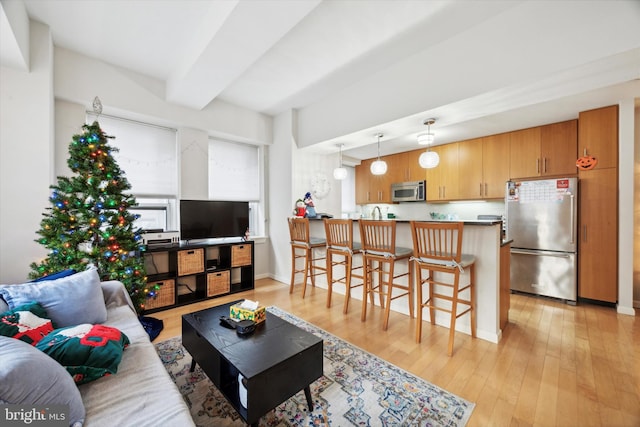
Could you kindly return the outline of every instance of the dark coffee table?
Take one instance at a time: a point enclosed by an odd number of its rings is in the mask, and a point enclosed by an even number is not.
[[[220,324],[220,316],[229,316],[229,307],[239,301],[236,301],[182,316],[182,344],[192,357],[192,370],[198,364],[244,420],[248,424],[256,425],[261,417],[304,388],[309,410],[314,410],[309,385],[323,374],[323,340],[307,332],[267,311],[265,321],[258,325],[254,333],[246,337],[240,336],[234,330],[226,328]],[[238,373],[243,376],[247,394],[245,407],[240,403]]]

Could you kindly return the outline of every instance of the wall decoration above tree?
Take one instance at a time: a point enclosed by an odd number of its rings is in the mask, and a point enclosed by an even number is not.
[[[101,280],[118,280],[124,283],[138,312],[143,313],[146,294],[146,277],[143,258],[139,253],[142,248],[141,230],[135,228],[134,221],[137,217],[128,210],[137,204],[134,196],[127,193],[131,186],[112,155],[118,149],[109,145],[108,139],[112,137],[105,134],[96,120],[91,125],[83,124],[83,134],[74,135],[69,147],[69,158],[67,162],[74,175],[70,177],[58,176],[56,185],[51,185],[50,206],[43,215],[40,228],[37,232],[41,237],[35,241],[50,249],[47,258],[40,262],[31,264],[30,278],[38,278],[68,269],[82,271],[91,263],[97,267]]]

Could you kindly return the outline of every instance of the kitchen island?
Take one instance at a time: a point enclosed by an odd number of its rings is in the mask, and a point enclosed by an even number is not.
[[[509,294],[501,291],[501,282],[504,288],[505,278],[501,281],[501,262],[500,251],[503,244],[502,237],[502,222],[493,220],[473,220],[464,222],[462,252],[476,256],[476,293],[477,337],[497,344],[501,338],[501,293],[503,311],[508,305],[503,298],[508,298]],[[396,232],[396,246],[413,248],[411,233],[410,220],[394,219],[397,225]],[[323,221],[310,219],[310,233],[312,237],[325,237]],[[406,296],[392,301],[391,309],[398,312],[409,315]],[[470,335],[470,316],[462,316],[456,323],[456,330]],[[436,311],[436,324],[448,327],[450,318],[447,313]],[[316,279],[316,286],[327,288],[326,276],[322,275]],[[358,220],[354,220],[354,241],[360,241]],[[345,287],[340,284],[334,284],[333,291],[344,296]],[[396,263],[396,272],[406,272],[406,263]],[[352,292],[352,297],[362,301],[362,292],[358,289]],[[468,270],[461,277],[461,282],[468,281]],[[425,311],[424,321],[428,321],[429,317]],[[418,303],[414,301],[414,308]],[[504,319],[506,314],[502,313]]]

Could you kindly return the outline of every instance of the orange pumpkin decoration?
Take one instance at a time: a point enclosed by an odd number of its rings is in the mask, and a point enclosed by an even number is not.
[[[590,170],[594,168],[597,164],[597,162],[598,162],[596,158],[592,156],[587,155],[577,159],[576,163],[576,167],[580,169],[581,170]]]

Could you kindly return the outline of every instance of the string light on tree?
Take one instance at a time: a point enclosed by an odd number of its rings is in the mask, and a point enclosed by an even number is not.
[[[134,228],[134,222],[137,217],[128,210],[137,205],[135,198],[126,192],[132,188],[112,155],[117,149],[109,145],[108,141],[111,137],[105,134],[97,121],[82,126],[83,133],[74,136],[69,146],[69,158],[67,163],[74,175],[70,177],[58,177],[57,184],[51,186],[52,191],[49,200],[51,205],[43,215],[40,228],[37,232],[40,237],[37,242],[49,249],[48,257],[39,263],[32,263],[30,277],[36,278],[48,275],[67,269],[82,271],[90,264],[96,264],[101,280],[119,280],[124,283],[138,311],[143,312],[146,295],[146,276],[142,257],[137,255],[143,248],[139,229]],[[96,98],[94,105],[100,101]]]

